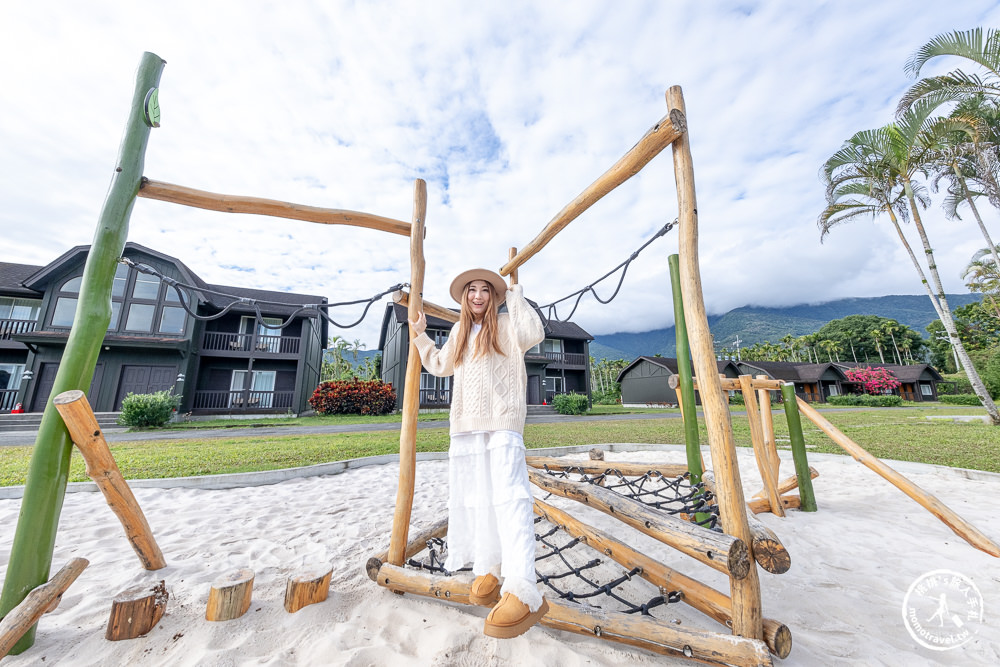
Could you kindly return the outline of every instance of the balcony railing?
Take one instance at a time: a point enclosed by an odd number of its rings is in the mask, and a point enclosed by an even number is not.
[[[294,392],[290,391],[223,390],[219,391],[200,390],[195,392],[193,410],[221,410],[246,412],[260,410],[286,410],[291,408]]]
[[[202,351],[251,352],[258,354],[286,354],[295,355],[299,354],[301,337],[266,335],[257,335],[245,333],[233,333],[205,331],[202,342]]]
[[[0,412],[9,412],[14,408],[17,394],[19,392],[15,389],[8,389],[4,390],[0,390]]]
[[[421,407],[446,407],[450,404],[451,398],[451,389],[421,389],[419,393],[419,403]]]
[[[541,354],[528,352],[528,355],[536,357],[541,356],[551,362],[567,365],[585,366],[587,362],[586,355],[579,353],[545,352]]]
[[[37,320],[31,320],[5,319],[0,319],[0,340],[9,340],[11,336],[17,334],[33,332],[37,325]]]

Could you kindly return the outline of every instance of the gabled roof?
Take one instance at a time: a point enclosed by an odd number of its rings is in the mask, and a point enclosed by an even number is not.
[[[615,382],[621,382],[626,373],[642,362],[645,361],[664,368],[668,370],[673,374],[677,374],[679,369],[678,363],[676,358],[670,358],[650,356],[640,356],[620,371]],[[729,372],[733,372],[737,375],[740,373],[738,367],[730,361],[724,360],[716,360],[717,369],[720,374],[729,375]],[[692,374],[694,374],[693,365],[692,366]]]
[[[33,265],[0,262],[0,293],[10,296],[22,296],[32,298],[40,298],[42,293],[24,286],[24,282],[32,275],[44,267]]]
[[[792,362],[742,361],[737,364],[742,368],[755,369],[775,379],[793,382],[818,382],[822,376],[827,370],[832,368],[841,378],[846,379],[842,369],[831,363],[807,364]]]

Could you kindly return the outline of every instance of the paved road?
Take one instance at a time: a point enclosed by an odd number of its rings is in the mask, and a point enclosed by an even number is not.
[[[125,429],[111,428],[105,430],[105,439],[110,442],[160,440],[230,438],[296,434],[303,435],[379,431],[399,431],[400,423],[380,423],[376,424],[325,425],[304,426],[300,425],[244,427],[235,427],[215,429],[183,429],[160,431],[129,432]],[[526,423],[549,423],[644,419],[680,418],[680,413],[639,413],[633,414],[586,416],[567,416],[559,415],[529,416]],[[15,432],[0,432],[0,446],[13,446],[34,445],[36,431],[19,431]],[[448,428],[449,421],[418,422],[418,429],[437,428]]]

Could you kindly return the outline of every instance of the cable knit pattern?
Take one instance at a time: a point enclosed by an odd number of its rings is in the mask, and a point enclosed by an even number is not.
[[[470,336],[469,345],[461,365],[454,367],[455,345],[458,324],[445,344],[440,350],[425,333],[415,337],[414,343],[419,351],[424,368],[433,375],[442,377],[454,375],[450,417],[451,433],[506,430],[522,433],[526,415],[526,371],[523,357],[526,351],[544,339],[544,328],[539,317],[523,297],[521,285],[514,285],[506,293],[507,313],[498,313],[498,340],[504,355],[493,352],[478,357],[474,356],[475,336]]]

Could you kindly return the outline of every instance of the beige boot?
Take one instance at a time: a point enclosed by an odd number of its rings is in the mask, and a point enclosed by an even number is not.
[[[470,593],[469,598],[472,603],[480,605],[492,605],[496,603],[499,598],[500,585],[498,579],[491,573],[476,577],[470,589]]]
[[[544,598],[537,612],[531,612],[528,607],[514,595],[508,592],[504,594],[501,600],[491,611],[485,620],[484,633],[488,636],[505,639],[517,637],[525,632],[542,618],[547,612],[549,608]]]

